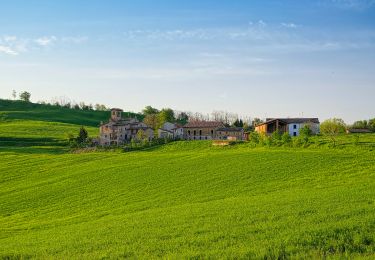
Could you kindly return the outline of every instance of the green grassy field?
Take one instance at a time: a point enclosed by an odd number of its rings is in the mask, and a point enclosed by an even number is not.
[[[308,148],[253,148],[247,144],[224,147],[213,147],[210,142],[178,142],[138,152],[99,152],[75,154],[69,153],[62,144],[66,132],[75,132],[79,125],[53,122],[35,121],[30,117],[26,121],[8,119],[0,122],[0,258],[11,259],[67,259],[170,258],[174,259],[239,258],[248,259],[327,258],[362,258],[373,259],[375,255],[375,152],[371,145],[374,135],[360,136],[364,146],[352,145],[351,136],[341,136],[341,149],[328,149],[324,145]],[[90,134],[96,135],[96,128],[89,128]]]

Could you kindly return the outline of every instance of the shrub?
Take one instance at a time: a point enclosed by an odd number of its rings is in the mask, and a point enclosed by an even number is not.
[[[284,145],[290,145],[292,141],[292,139],[289,133],[285,132],[282,136],[282,141]]]

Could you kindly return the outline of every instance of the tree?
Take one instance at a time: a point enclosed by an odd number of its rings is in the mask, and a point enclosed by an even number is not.
[[[252,124],[253,124],[253,128],[254,127],[264,122],[262,121],[264,120],[262,120],[258,118],[254,118]]]
[[[300,131],[300,135],[304,137],[310,137],[312,134],[313,133],[310,126],[308,125],[303,125],[305,126],[301,128]]]
[[[15,90],[12,91],[12,96],[13,100],[15,100],[17,96],[17,94]]]
[[[154,130],[158,128],[159,123],[158,119],[158,115],[156,114],[150,114],[146,115],[143,121],[146,124],[150,127],[154,129]]]
[[[292,141],[292,139],[289,133],[288,132],[284,132],[281,138],[283,143],[287,145],[291,143]]]
[[[168,108],[163,108],[158,114],[158,125],[159,127],[165,123],[166,122],[175,122],[175,120],[174,111],[172,109]]]
[[[182,112],[178,114],[176,120],[177,123],[184,125],[188,123],[189,119],[189,117],[187,113],[183,112]]]
[[[155,108],[154,108],[151,106],[146,106],[142,111],[142,112],[145,116],[149,115],[158,114],[159,112],[159,110]]]
[[[334,147],[336,144],[336,139],[335,137],[340,134],[345,133],[346,129],[346,125],[344,121],[342,119],[334,118],[333,119],[329,119],[323,122],[320,127],[321,131],[321,133],[325,135],[330,137],[333,142]]]
[[[354,122],[352,126],[351,127],[351,128],[356,129],[368,129],[369,127],[370,126],[368,121],[366,120],[361,120],[363,121],[358,121]]]
[[[261,137],[258,132],[252,132],[249,137],[249,141],[253,143],[258,144],[260,141]]]
[[[136,136],[138,141],[142,141],[147,140],[147,136],[144,130],[140,129],[137,133],[137,134]]]
[[[244,125],[243,121],[241,120],[243,119],[236,119],[233,124],[234,127],[243,127]]]
[[[25,102],[30,102],[31,93],[27,92],[28,91],[25,91],[21,92],[19,96],[20,100],[24,101]]]
[[[98,111],[108,111],[109,110],[105,105],[101,104],[95,104],[95,110]]]
[[[369,127],[369,129],[373,131],[374,133],[375,131],[375,118],[371,119],[370,119],[368,123]]]
[[[82,144],[86,142],[88,138],[88,133],[86,129],[82,126],[79,131],[79,134],[77,138],[77,143]]]

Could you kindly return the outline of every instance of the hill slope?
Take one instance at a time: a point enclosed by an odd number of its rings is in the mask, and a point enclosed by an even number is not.
[[[341,136],[343,149],[311,148],[307,149],[265,148],[252,148],[247,144],[224,147],[213,147],[209,141],[178,142],[139,152],[126,153],[112,152],[101,152],[82,154],[68,154],[64,146],[67,133],[76,133],[80,126],[68,114],[77,112],[76,118],[86,117],[85,111],[49,110],[45,107],[31,108],[29,113],[23,104],[14,103],[17,107],[10,105],[5,109],[1,102],[3,119],[0,124],[0,258],[11,259],[44,258],[53,259],[114,258],[265,258],[269,259],[295,257],[360,257],[375,258],[375,168],[374,135],[360,136],[361,147],[353,146],[352,136]],[[98,127],[89,127],[91,118],[85,124],[91,136],[97,135]],[[62,118],[70,123],[49,121]],[[20,115],[28,120],[18,119]]]
[[[46,105],[20,101],[4,100],[0,99],[0,120],[12,120],[17,119],[28,120],[60,122],[65,123],[97,127],[101,121],[106,121],[110,116],[110,111],[94,111],[80,110],[58,107],[60,106]],[[142,119],[141,115],[129,112],[125,112],[123,117],[137,117]]]
[[[302,149],[293,150],[279,149],[251,149],[246,147],[212,148],[203,143],[185,143],[192,148],[185,150],[172,148],[178,144],[171,144],[169,149],[155,150],[151,152],[44,155],[22,154],[2,151],[0,167],[1,176],[0,211],[1,240],[0,257],[74,258],[165,257],[214,258],[280,257],[285,256],[315,257],[325,255],[346,256],[375,256],[375,203],[375,174],[374,153],[367,151],[360,152]]]

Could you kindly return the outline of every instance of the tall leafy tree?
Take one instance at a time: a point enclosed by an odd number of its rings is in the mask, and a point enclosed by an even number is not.
[[[159,112],[159,110],[155,108],[154,108],[151,106],[146,106],[142,111],[143,115],[147,116],[148,115],[158,114]]]
[[[334,147],[336,144],[336,136],[340,134],[345,133],[346,129],[346,125],[344,121],[342,119],[336,118],[332,118],[334,119],[329,119],[324,121],[321,125],[320,127],[321,133],[325,135],[330,137],[333,142]]]
[[[86,142],[88,138],[88,133],[86,129],[82,126],[79,131],[79,134],[77,138],[77,143],[81,144]]]
[[[22,91],[24,92],[21,92],[19,96],[20,100],[27,102],[30,102],[31,95],[32,94],[26,91]]]

